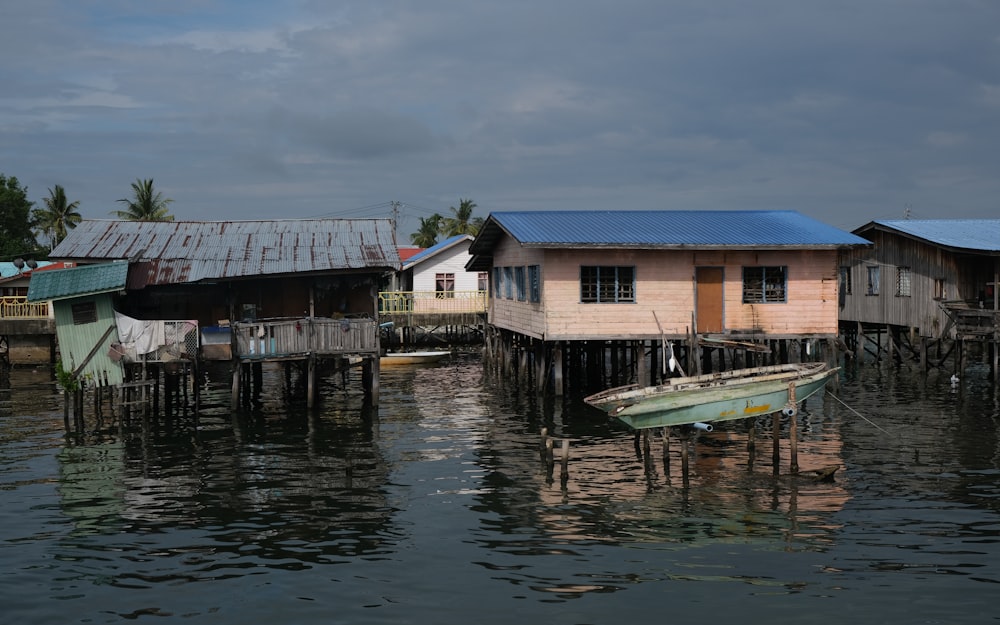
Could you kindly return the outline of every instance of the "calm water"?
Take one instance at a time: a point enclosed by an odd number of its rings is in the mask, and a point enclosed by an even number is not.
[[[365,623],[770,623],[982,623],[1000,620],[1000,402],[984,371],[971,373],[954,388],[945,376],[869,369],[843,374],[837,396],[865,419],[830,398],[810,400],[800,426],[799,462],[803,469],[840,464],[833,483],[819,483],[772,474],[770,424],[762,421],[753,471],[747,471],[746,422],[721,426],[696,440],[687,485],[680,477],[679,442],[670,441],[670,476],[664,474],[661,439],[653,439],[651,459],[637,456],[632,434],[576,401],[553,403],[485,382],[479,360],[468,355],[434,367],[383,369],[381,404],[375,416],[364,407],[357,381],[326,380],[320,409],[282,408],[277,372],[268,371],[263,405],[254,415],[230,416],[225,375],[205,382],[209,406],[198,424],[128,433],[91,433],[83,441],[67,438],[62,425],[62,401],[47,370],[15,369],[0,396],[0,611],[4,623],[40,624],[150,622],[262,624]],[[539,460],[539,430],[544,427],[572,443],[567,480]]]

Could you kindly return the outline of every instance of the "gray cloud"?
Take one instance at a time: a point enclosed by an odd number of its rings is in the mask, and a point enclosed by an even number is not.
[[[646,208],[699,209],[792,208],[848,230],[877,217],[899,217],[907,205],[914,216],[996,217],[998,120],[1000,106],[999,5],[974,1],[884,0],[879,2],[603,1],[471,3],[424,1],[217,3],[187,2],[105,3],[40,0],[11,6],[0,23],[0,54],[13,61],[0,66],[0,172],[19,177],[37,202],[53,184],[62,184],[87,217],[104,218],[136,177],[155,177],[179,218],[262,218],[341,214],[399,199],[410,222],[471,196],[481,209]]]

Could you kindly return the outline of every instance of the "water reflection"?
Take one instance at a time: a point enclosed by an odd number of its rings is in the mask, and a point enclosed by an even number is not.
[[[262,402],[248,413],[230,414],[227,375],[207,376],[202,382],[206,408],[198,421],[156,422],[124,432],[110,428],[78,438],[62,435],[61,398],[45,375],[15,375],[9,399],[0,398],[0,551],[13,582],[0,598],[24,622],[46,622],[40,607],[9,588],[24,586],[91,621],[169,614],[253,623],[307,600],[314,605],[298,622],[329,622],[332,612],[351,620],[406,620],[431,615],[446,596],[468,621],[499,622],[527,598],[539,605],[586,605],[570,622],[608,621],[633,604],[651,612],[669,595],[676,618],[696,619],[700,607],[779,595],[846,598],[882,619],[887,610],[870,588],[936,596],[927,618],[962,595],[969,623],[986,613],[1000,562],[1000,462],[997,397],[992,385],[973,375],[953,389],[946,377],[887,370],[845,370],[838,397],[870,422],[830,399],[811,399],[798,427],[801,469],[839,465],[834,481],[822,482],[787,475],[790,457],[784,428],[778,476],[771,469],[771,421],[759,421],[753,467],[748,453],[749,422],[733,422],[699,435],[690,448],[690,476],[681,479],[679,439],[671,439],[665,469],[662,438],[652,439],[648,456],[630,432],[574,398],[558,401],[485,379],[477,358],[467,355],[436,366],[383,370],[380,407],[366,406],[357,379],[325,379],[318,410],[286,404],[280,371],[266,370]],[[566,481],[540,454],[541,428],[571,443]]]

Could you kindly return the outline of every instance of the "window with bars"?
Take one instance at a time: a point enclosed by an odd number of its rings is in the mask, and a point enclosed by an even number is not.
[[[787,301],[787,271],[785,266],[756,266],[754,267],[743,267],[743,303],[783,303]]]
[[[849,266],[840,266],[840,289],[843,294],[848,295],[852,294],[851,272]]]
[[[911,271],[909,267],[897,267],[896,278],[896,296],[905,297],[911,297]]]
[[[635,266],[582,266],[580,283],[581,287],[581,303],[628,303],[635,302]]]
[[[477,279],[477,289],[480,291],[488,291],[488,279],[489,275],[488,272],[478,272]]]

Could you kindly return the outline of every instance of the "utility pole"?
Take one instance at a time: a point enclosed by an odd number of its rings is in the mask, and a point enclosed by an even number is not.
[[[402,205],[401,202],[395,201],[390,201],[390,203],[392,214],[391,220],[394,234],[394,238],[398,241],[398,233],[397,233],[399,218],[399,213]]]

